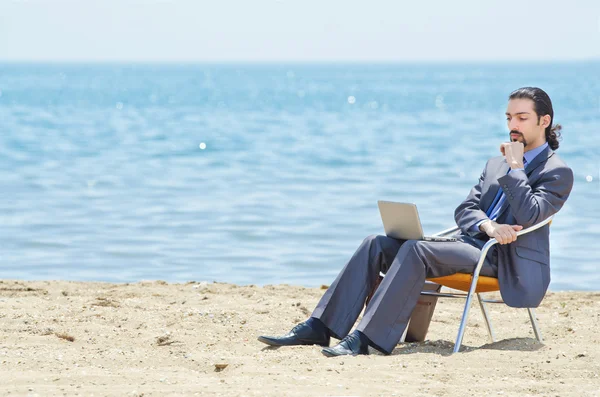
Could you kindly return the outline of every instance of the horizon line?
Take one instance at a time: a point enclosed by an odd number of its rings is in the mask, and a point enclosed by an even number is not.
[[[519,64],[564,63],[596,62],[600,61],[600,56],[595,57],[560,59],[556,58],[540,59],[528,59],[516,61],[501,59],[385,59],[374,59],[370,60],[352,59],[312,59],[308,60],[290,59],[269,59],[261,60],[239,59],[209,59],[203,60],[181,59],[166,60],[154,59],[0,59],[0,63],[29,64],[121,64],[125,63],[132,64],[244,64],[270,64],[274,65],[281,64],[508,64],[512,65]]]

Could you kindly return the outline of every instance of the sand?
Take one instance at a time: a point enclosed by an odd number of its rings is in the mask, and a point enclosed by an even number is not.
[[[374,352],[368,356],[325,358],[316,346],[271,349],[255,339],[259,334],[282,334],[307,317],[323,292],[319,289],[284,285],[262,287],[200,282],[173,284],[157,281],[122,284],[52,281],[29,282],[6,280],[0,282],[0,395],[95,395],[158,396],[171,395],[304,396],[600,396],[600,292],[563,292],[549,293],[537,312],[545,343],[539,344],[533,335],[526,310],[493,305],[490,310],[500,342],[489,343],[481,314],[474,304],[464,341],[464,352],[451,355],[463,301],[454,299],[439,300],[426,342],[400,344],[390,357]]]

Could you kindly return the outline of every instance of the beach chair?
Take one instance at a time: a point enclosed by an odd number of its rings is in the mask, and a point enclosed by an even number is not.
[[[489,239],[482,248],[479,260],[473,274],[466,274],[460,273],[448,276],[427,279],[428,282],[436,283],[449,288],[466,292],[466,294],[460,293],[443,292],[421,291],[422,295],[441,297],[460,298],[466,299],[462,317],[453,351],[454,354],[460,350],[469,312],[474,295],[477,295],[478,300],[486,325],[489,336],[492,343],[496,341],[491,323],[485,303],[504,303],[501,299],[497,300],[485,299],[481,294],[486,292],[499,291],[498,279],[493,277],[481,276],[479,274],[484,262],[487,253],[492,246],[498,243],[496,239]],[[534,308],[527,308],[535,337],[542,344],[542,338],[535,313]],[[535,225],[517,232],[518,236],[531,232],[551,223],[554,215]],[[433,236],[447,236],[455,233],[460,229],[457,227],[444,230]]]

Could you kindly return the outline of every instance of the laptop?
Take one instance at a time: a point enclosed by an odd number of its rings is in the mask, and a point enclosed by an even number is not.
[[[458,240],[454,237],[442,237],[424,236],[416,205],[411,203],[403,203],[384,201],[379,200],[378,204],[385,232],[387,236],[397,239],[410,240],[439,241],[446,242]]]

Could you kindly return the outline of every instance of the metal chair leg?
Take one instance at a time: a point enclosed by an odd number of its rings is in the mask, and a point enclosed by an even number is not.
[[[487,254],[491,246],[498,242],[494,239],[490,239],[484,245],[481,250],[479,260],[473,272],[473,275],[468,293],[466,297],[466,301],[461,322],[453,351],[453,353],[459,352],[461,346],[468,315],[472,302],[473,297],[475,294],[480,272]]]
[[[459,352],[462,342],[464,334],[466,324],[474,293],[474,284],[466,297],[466,301],[457,337],[453,351],[453,353]]]
[[[543,343],[542,337],[537,320],[534,309],[532,308],[528,308],[528,311],[529,315],[532,325],[534,333],[537,339],[540,343]]]
[[[482,313],[486,324],[487,329],[491,342],[495,342],[496,341],[488,311],[484,301],[480,293],[477,293],[477,296]]]

